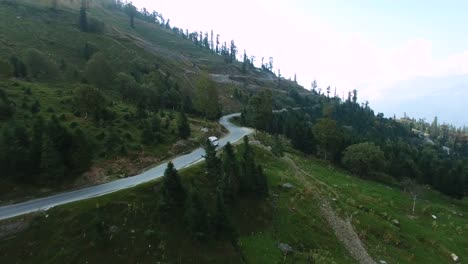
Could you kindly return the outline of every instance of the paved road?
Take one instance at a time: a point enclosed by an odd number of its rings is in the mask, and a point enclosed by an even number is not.
[[[60,205],[103,195],[128,188],[151,181],[163,176],[168,163],[163,163],[139,175],[114,181],[107,183],[77,190],[59,194],[43,198],[36,199],[21,203],[0,207],[0,220],[10,218],[21,215],[48,209]],[[252,129],[237,126],[229,122],[229,119],[240,115],[237,113],[221,117],[220,122],[229,132],[226,136],[219,140],[219,148],[223,147],[228,142],[235,142],[247,135],[253,133]],[[190,153],[176,158],[171,161],[174,163],[175,168],[179,169],[187,167],[203,160],[204,151],[201,147]]]

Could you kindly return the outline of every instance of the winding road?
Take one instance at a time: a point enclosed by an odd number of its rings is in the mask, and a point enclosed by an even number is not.
[[[53,207],[73,202],[87,199],[107,194],[125,189],[160,178],[164,173],[167,166],[167,162],[135,176],[118,180],[103,184],[41,198],[32,200],[25,202],[0,207],[0,220],[6,219],[34,212],[46,210]],[[222,148],[228,142],[235,142],[247,135],[251,134],[253,130],[249,128],[239,127],[228,121],[233,117],[239,116],[239,113],[227,115],[222,117],[219,121],[229,132],[226,136],[220,139],[218,148]],[[176,169],[181,169],[197,163],[203,160],[204,151],[201,147],[194,150],[190,153],[173,159],[172,161]]]

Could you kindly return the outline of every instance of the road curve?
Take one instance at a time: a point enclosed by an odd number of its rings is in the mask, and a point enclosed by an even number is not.
[[[121,179],[107,183],[72,191],[37,199],[32,200],[25,202],[0,207],[0,220],[11,218],[17,216],[48,209],[56,206],[100,196],[125,189],[160,178],[164,173],[167,166],[166,162],[140,174],[132,177]],[[219,148],[223,147],[228,142],[235,142],[247,135],[251,134],[253,130],[249,128],[239,127],[231,123],[229,119],[241,115],[237,113],[224,116],[218,122],[225,127],[229,133],[224,137],[219,140]],[[201,147],[188,154],[174,158],[172,161],[176,169],[181,169],[202,161],[205,153]]]

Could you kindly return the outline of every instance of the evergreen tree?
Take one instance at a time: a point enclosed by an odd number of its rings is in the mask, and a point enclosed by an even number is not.
[[[205,155],[204,155],[206,167],[206,173],[210,179],[212,179],[216,180],[218,184],[222,183],[221,162],[217,156],[216,155],[216,148],[211,142],[208,138],[205,142]]]
[[[225,201],[230,202],[230,203],[235,201],[240,189],[239,165],[232,146],[229,141],[224,148],[222,156],[222,166],[223,170],[225,191],[224,190]]]
[[[243,192],[250,192],[256,189],[256,167],[253,150],[249,144],[249,140],[246,135],[243,140],[242,150],[240,164],[240,190]]]
[[[185,114],[184,110],[183,109],[179,114],[178,122],[177,126],[178,128],[179,137],[183,139],[185,139],[189,138],[191,134],[190,125],[187,117]]]
[[[39,116],[36,120],[33,126],[32,140],[31,145],[31,154],[32,172],[37,175],[39,175],[41,171],[42,152],[44,133],[44,122],[43,118]]]
[[[114,79],[114,74],[112,69],[110,65],[105,57],[102,53],[95,53],[91,58],[86,65],[85,74],[87,81],[92,84],[99,89],[106,88],[110,87]]]
[[[86,4],[86,0],[82,0],[82,1],[79,14],[79,27],[81,31],[86,32],[88,29],[87,13]]]
[[[221,106],[219,100],[218,90],[216,86],[213,82],[209,77],[207,73],[202,73],[199,78],[196,88],[195,109],[209,119],[214,120],[220,117],[221,113]]]
[[[284,148],[280,138],[278,135],[275,135],[273,145],[271,150],[274,155],[278,157],[283,157],[284,155]]]
[[[70,169],[73,174],[79,174],[88,170],[92,163],[92,146],[89,141],[89,140],[81,129],[77,129],[72,137],[72,142],[70,150]]]
[[[28,73],[26,65],[23,62],[23,61],[16,56],[12,56],[10,59],[10,64],[12,65],[13,69],[13,77],[18,78],[23,78],[27,77]]]
[[[185,206],[185,218],[189,228],[191,232],[194,237],[199,239],[203,238],[206,234],[209,228],[208,215],[207,210],[201,198],[197,189],[192,188],[188,196]]]
[[[269,191],[267,179],[263,171],[263,168],[259,165],[258,164],[256,172],[257,182],[257,192],[260,196],[264,197],[268,196]]]
[[[163,213],[167,213],[169,211],[174,209],[178,206],[182,205],[185,201],[186,197],[186,192],[183,186],[179,175],[172,162],[169,162],[162,179],[161,190],[161,198],[159,206]]]
[[[229,216],[228,218],[226,207],[224,203],[223,194],[221,190],[218,190],[216,196],[216,207],[214,216],[214,220],[215,236],[219,239],[223,237],[227,237],[233,239],[234,234],[232,224],[230,221]]]
[[[124,9],[126,14],[128,15],[130,20],[130,24],[131,28],[135,28],[134,20],[136,15],[138,14],[137,8],[131,2],[127,4],[126,4]]]

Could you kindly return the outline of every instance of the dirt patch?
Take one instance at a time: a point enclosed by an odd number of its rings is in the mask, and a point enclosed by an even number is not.
[[[7,240],[11,238],[16,234],[28,228],[32,220],[35,216],[31,215],[27,216],[20,219],[8,220],[7,220],[0,222],[0,240]]]
[[[368,253],[363,243],[356,233],[349,218],[345,220],[339,217],[334,210],[325,196],[321,194],[319,190],[314,186],[312,187],[316,190],[312,192],[315,200],[319,202],[320,211],[322,215],[333,229],[336,236],[354,258],[361,264],[377,264]],[[326,184],[320,181],[310,174],[306,172],[297,166],[292,159],[285,157],[283,159],[290,164],[291,167],[295,170],[296,174],[301,175],[302,177],[306,176],[313,179],[322,187],[330,189]],[[331,193],[336,196],[334,192]]]

